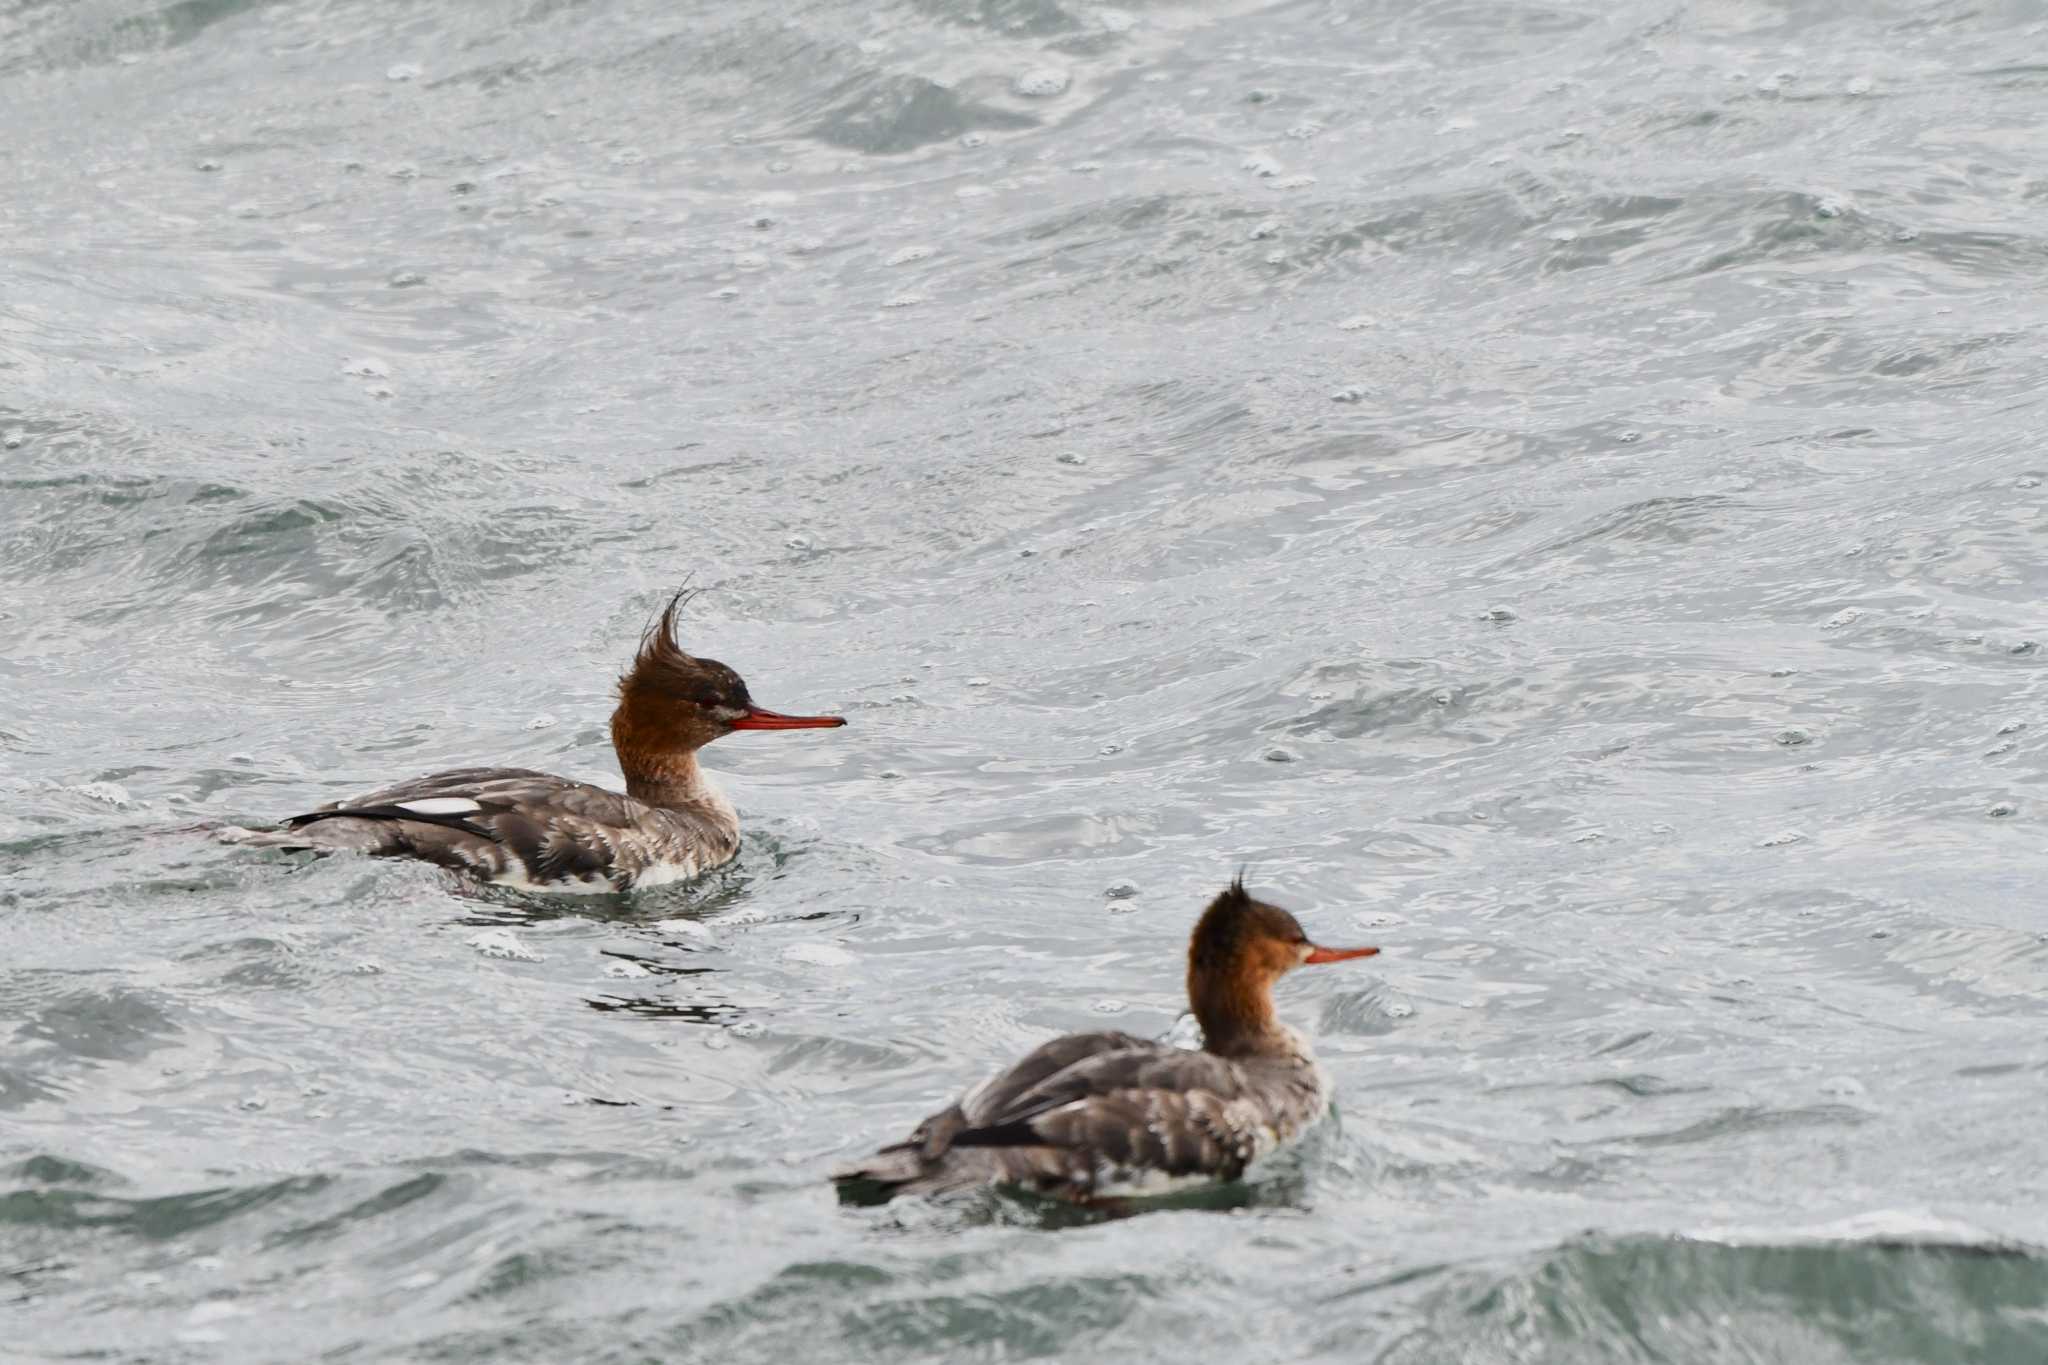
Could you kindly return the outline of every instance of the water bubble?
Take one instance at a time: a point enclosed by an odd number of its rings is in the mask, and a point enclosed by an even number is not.
[[[344,372],[358,377],[375,378],[388,377],[390,372],[387,365],[379,360],[366,357],[347,361],[344,367]]]
[[[1364,390],[1356,387],[1345,387],[1331,392],[1328,396],[1331,401],[1339,403],[1351,404],[1360,402],[1366,395]]]
[[[1431,693],[1431,701],[1438,706],[1449,706],[1455,699],[1455,693],[1449,689],[1439,689]]]
[[[1859,76],[1849,80],[1844,87],[1847,93],[1853,96],[1862,96],[1870,93],[1873,88],[1873,82],[1869,77]]]
[[[765,169],[772,174],[783,174],[788,172],[794,167],[790,161],[783,159],[778,159],[768,162]]]
[[[641,164],[646,160],[645,153],[637,147],[626,147],[614,152],[609,158],[610,165],[619,166],[632,166]]]
[[[880,780],[891,781],[901,780],[904,775],[900,770],[892,769],[882,769],[876,775]]]
[[[1569,243],[1577,240],[1579,236],[1577,229],[1567,228],[1560,228],[1552,231],[1548,234],[1550,240],[1557,243]]]
[[[1056,458],[1059,463],[1071,466],[1082,466],[1086,464],[1086,458],[1078,453],[1067,451],[1059,454]]]
[[[409,163],[401,163],[391,168],[387,173],[391,179],[408,180],[419,178],[420,173],[418,167]]]
[[[222,169],[222,161],[208,158],[196,163],[196,169],[202,172],[215,172]]]
[[[756,252],[745,252],[735,256],[733,260],[734,268],[742,270],[756,270],[764,268],[769,264],[768,257]]]
[[[2017,813],[2018,807],[2014,802],[2002,801],[1992,805],[1986,813],[1992,818],[2005,818]]]
[[[1894,232],[1892,239],[1896,242],[1903,243],[1909,243],[1918,240],[1919,234],[1916,229],[1908,228],[1901,228]]]
[[[836,967],[853,965],[857,960],[855,955],[844,948],[834,944],[810,942],[794,944],[785,949],[783,955],[788,960],[816,965]]]
[[[2000,726],[1997,732],[2000,735],[2009,735],[2019,733],[2027,728],[2026,722],[2019,720],[2011,720]]]
[[[766,1034],[766,1026],[757,1020],[739,1020],[729,1026],[727,1031],[736,1038],[747,1039],[758,1038]]]
[[[366,395],[375,399],[387,399],[395,396],[395,392],[390,386],[378,384],[366,386],[364,391]]]
[[[960,146],[967,148],[977,148],[986,144],[987,139],[985,134],[977,132],[970,132],[962,135],[958,140]]]
[[[533,962],[544,960],[542,955],[525,946],[512,931],[505,929],[488,929],[469,938],[466,943],[485,957]]]
[[[1094,1010],[1099,1013],[1112,1015],[1124,1012],[1127,1008],[1127,1004],[1123,1001],[1115,999],[1104,999],[1095,1003]]]
[[[1790,846],[1804,841],[1805,836],[1797,832],[1786,831],[1768,837],[1760,841],[1757,847],[1762,848],[1773,848]]]
[[[1848,626],[1856,622],[1862,614],[1860,610],[1852,607],[1848,607],[1840,610],[1823,623],[1823,630],[1834,630]]]
[[[240,1100],[239,1104],[242,1109],[252,1111],[259,1111],[267,1108],[267,1100],[259,1096],[247,1096]],[[200,1310],[194,1309],[195,1314]]]
[[[881,306],[886,309],[903,309],[917,306],[928,301],[926,296],[915,292],[910,292],[893,296],[883,301]]]
[[[603,973],[607,978],[622,979],[646,978],[654,975],[651,971],[637,962],[620,959],[614,959],[603,966]]]
[[[1833,219],[1841,216],[1844,211],[1844,205],[1838,198],[1828,197],[1820,200],[1816,206],[1815,211],[1816,216],[1825,219]]]
[[[1308,698],[1313,701],[1325,701],[1333,699],[1335,693],[1328,689],[1317,689],[1309,692]]]
[[[1819,1090],[1824,1095],[1839,1098],[1860,1098],[1868,1093],[1863,1083],[1853,1077],[1838,1076],[1826,1079],[1820,1083]]]
[[[1275,746],[1264,751],[1262,757],[1265,761],[1282,764],[1296,762],[1296,755],[1291,751],[1283,747]]]
[[[1511,609],[1503,607],[1494,607],[1486,610],[1479,619],[1500,624],[1512,622],[1518,619],[1516,613]]]
[[[1313,175],[1298,173],[1277,178],[1272,181],[1271,188],[1278,190],[1292,190],[1306,188],[1317,183],[1317,178]]]
[[[972,688],[984,688],[991,685],[991,679],[983,676],[967,678],[965,685]]]
[[[20,448],[27,438],[23,431],[17,429],[8,431],[3,438],[0,438],[0,447],[11,450]]]
[[[2041,480],[2038,476],[2026,475],[2015,479],[2014,486],[2020,489],[2030,489],[2040,485]]]
[[[1138,896],[1139,890],[1136,884],[1129,881],[1118,881],[1106,888],[1104,893],[1105,897],[1111,900],[1124,900]]]
[[[1102,170],[1102,162],[1089,160],[1075,163],[1070,168],[1074,173],[1092,174]]]
[[[544,713],[536,716],[527,723],[526,728],[532,731],[537,731],[553,728],[558,724],[557,718],[551,714]]]
[[[1802,729],[1792,728],[1779,731],[1773,736],[1774,744],[1785,747],[1796,747],[1805,745],[1811,742],[1811,735]]]
[[[1112,756],[1123,751],[1123,746],[1115,743],[1110,743],[1100,746],[1098,753],[1104,756]]]
[[[1277,251],[1267,252],[1262,259],[1264,263],[1270,266],[1280,266],[1286,264],[1287,258],[1285,251]]]
[[[1291,125],[1286,131],[1286,136],[1292,139],[1305,141],[1312,139],[1324,130],[1324,125],[1312,120],[1304,120]]]
[[[426,277],[420,272],[408,270],[402,270],[392,274],[389,279],[389,286],[395,288],[408,288],[423,285],[426,281]]]
[[[1281,225],[1278,219],[1267,219],[1254,226],[1249,233],[1249,240],[1254,241],[1265,240],[1277,236],[1281,229]]]
[[[1240,169],[1261,177],[1272,177],[1280,175],[1284,168],[1278,161],[1264,154],[1255,154],[1245,158],[1240,164]]]
[[[126,789],[117,783],[109,781],[88,781],[69,789],[88,799],[118,808],[126,808],[136,804]]]
[[[891,254],[886,260],[887,265],[898,266],[927,259],[935,255],[935,248],[925,245],[911,245],[902,248]]]
[[[1277,97],[1275,92],[1264,88],[1255,88],[1247,92],[1244,102],[1257,105],[1270,102]]]
[[[1370,315],[1360,314],[1343,319],[1336,324],[1339,330],[1346,331],[1355,331],[1373,328],[1378,326],[1378,320]]]
[[[1066,92],[1070,82],[1069,74],[1061,68],[1047,67],[1031,70],[1017,77],[1014,86],[1016,93],[1022,96],[1038,98],[1055,96]]]
[[[711,292],[709,297],[720,300],[731,300],[739,297],[741,291],[737,287],[726,286]]]
[[[1391,1001],[1383,1006],[1383,1011],[1388,1017],[1396,1019],[1404,1019],[1412,1017],[1415,1011],[1412,1005],[1404,1001]]]
[[[389,68],[386,73],[387,79],[394,82],[408,82],[416,79],[422,75],[422,68],[417,64],[408,62],[395,64]]]
[[[2014,656],[2034,654],[2038,647],[2036,642],[2029,640],[2016,643],[2008,647],[2007,653]]]
[[[1886,928],[1876,928],[1871,931],[1869,937],[1878,940],[1888,939],[1892,936],[1893,930]]]
[[[703,1036],[703,1046],[708,1050],[721,1051],[729,1049],[731,1045],[731,1040],[723,1029]]]

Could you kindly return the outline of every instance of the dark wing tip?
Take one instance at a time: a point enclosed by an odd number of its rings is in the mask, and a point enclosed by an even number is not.
[[[955,1147],[1026,1147],[1051,1145],[1044,1136],[1035,1130],[1028,1119],[963,1130],[952,1137],[951,1145]]]
[[[341,818],[354,818],[440,826],[478,837],[494,844],[504,842],[492,829],[474,823],[467,815],[422,813],[397,804],[319,810],[288,818],[283,823],[285,828],[297,829],[318,821]]]

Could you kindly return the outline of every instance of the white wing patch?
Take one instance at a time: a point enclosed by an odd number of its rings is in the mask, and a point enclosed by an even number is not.
[[[410,811],[416,814],[436,816],[469,814],[481,811],[482,807],[479,802],[467,797],[429,797],[395,803],[398,809]]]

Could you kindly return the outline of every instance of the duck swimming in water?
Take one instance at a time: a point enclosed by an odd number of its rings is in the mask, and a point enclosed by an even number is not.
[[[699,748],[734,731],[826,728],[845,725],[844,717],[786,715],[755,706],[742,679],[725,664],[685,653],[676,637],[676,616],[691,594],[685,590],[671,599],[620,681],[611,727],[613,746],[625,780],[625,793],[526,769],[477,767],[436,772],[292,817],[275,830],[223,830],[229,841],[267,847],[419,858],[494,884],[551,892],[623,893],[688,878],[732,859],[739,847],[737,813],[696,762]]]
[[[1312,943],[1292,913],[1249,896],[1240,879],[1210,902],[1189,939],[1187,994],[1205,1040],[1198,1052],[1113,1031],[1070,1035],[1050,1041],[920,1124],[908,1139],[832,1173],[845,1196],[859,1201],[1001,1183],[1077,1203],[1149,1195],[1238,1178],[1255,1161],[1294,1140],[1329,1111],[1332,1089],[1305,1036],[1278,1020],[1270,996],[1274,981],[1299,966],[1375,956],[1378,948],[1325,948]]]

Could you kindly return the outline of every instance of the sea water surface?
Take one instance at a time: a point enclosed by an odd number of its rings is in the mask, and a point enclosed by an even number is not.
[[[750,1361],[2025,1362],[2048,1360],[2048,448],[2048,11],[2040,3],[892,0],[489,0],[4,0],[0,21],[0,1358],[28,1361]],[[821,1175],[1058,1030],[1175,1030],[1185,930],[1237,868],[1329,942],[1379,942],[1382,957],[1284,982],[1282,1011],[1317,1036],[1340,1100],[1313,1142],[1217,1201],[1105,1221],[1001,1199],[843,1210]],[[433,767],[503,761],[612,782],[608,690],[652,612],[687,577],[689,645],[738,667],[765,706],[847,713],[841,732],[733,736],[709,752],[746,821],[729,870],[628,901],[473,894],[425,867],[233,850],[192,827],[280,816]]]

